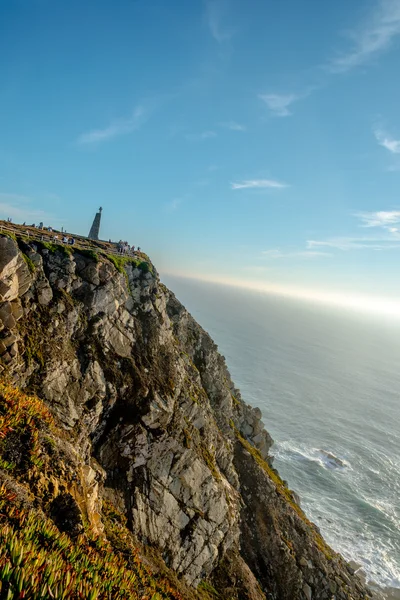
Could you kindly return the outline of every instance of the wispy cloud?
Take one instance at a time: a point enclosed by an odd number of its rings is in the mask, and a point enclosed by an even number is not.
[[[357,215],[361,221],[361,226],[370,228],[373,227],[378,227],[387,230],[391,233],[395,233],[399,230],[394,225],[400,224],[400,211],[396,210],[390,211],[383,211],[369,212],[357,213]]]
[[[259,98],[265,103],[272,114],[278,117],[286,117],[292,115],[290,108],[291,105],[299,99],[299,96],[292,94],[281,94],[270,93],[266,94],[259,94]]]
[[[228,122],[224,122],[219,125],[222,127],[228,129],[232,131],[243,132],[247,131],[247,127],[234,121],[230,121]]]
[[[336,55],[324,68],[332,74],[340,74],[367,63],[392,46],[396,38],[400,36],[400,0],[375,0],[375,7],[355,29],[345,34],[349,42],[348,50]],[[279,93],[271,92],[263,93],[258,96],[266,105],[273,116],[280,117],[288,117],[293,114],[292,107],[294,103],[309,96],[316,90],[320,89],[321,85],[317,83],[301,93]],[[400,153],[400,142],[382,133],[382,141],[377,140],[392,153]]]
[[[374,132],[376,138],[379,144],[388,150],[393,154],[400,154],[400,140],[396,140],[390,135],[386,133],[380,129],[376,129]]]
[[[128,134],[140,128],[147,119],[148,117],[148,111],[142,106],[137,106],[130,117],[123,119],[113,120],[107,127],[100,129],[94,129],[80,135],[77,140],[78,144],[85,145],[95,144],[107,141],[119,136]]]
[[[288,258],[301,259],[313,259],[323,257],[330,257],[333,255],[331,253],[320,251],[307,250],[303,251],[294,251],[284,252],[278,249],[270,249],[262,252],[263,256],[268,259],[284,259]]]
[[[228,42],[236,32],[232,29],[230,29],[223,23],[227,15],[229,6],[228,4],[228,0],[205,0],[205,19],[210,32],[215,41],[221,44]]]
[[[336,57],[329,65],[329,71],[336,73],[345,72],[366,63],[382,52],[388,49],[392,44],[394,40],[400,33],[400,0],[378,0],[377,4],[374,10],[356,30],[350,32],[348,35],[351,41],[351,45],[348,51]]]
[[[281,189],[289,187],[286,183],[268,179],[259,179],[255,180],[247,180],[240,182],[231,182],[231,189],[235,190],[244,189]]]
[[[379,237],[375,238],[361,237],[339,237],[326,240],[307,240],[307,249],[328,248],[345,251],[365,249],[370,250],[385,250],[397,248],[400,248],[400,239],[398,244],[393,238],[383,238]]]
[[[207,130],[197,134],[188,134],[185,136],[187,140],[196,142],[200,142],[203,141],[217,137],[217,133],[211,130]]]
[[[359,219],[359,227],[364,228],[374,228],[378,230],[375,235],[344,236],[334,237],[323,240],[308,240],[306,244],[307,250],[334,249],[342,251],[359,250],[375,250],[379,251],[400,248],[400,210],[392,210],[390,211],[369,211],[357,213],[353,215]]]

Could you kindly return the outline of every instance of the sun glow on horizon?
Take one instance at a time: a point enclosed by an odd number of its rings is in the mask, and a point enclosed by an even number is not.
[[[400,300],[385,297],[373,296],[343,292],[333,292],[321,290],[316,290],[293,287],[278,284],[261,282],[248,280],[243,280],[227,277],[221,277],[210,275],[196,275],[179,272],[166,272],[165,275],[235,287],[262,292],[273,295],[323,304],[365,313],[373,314],[400,319]]]

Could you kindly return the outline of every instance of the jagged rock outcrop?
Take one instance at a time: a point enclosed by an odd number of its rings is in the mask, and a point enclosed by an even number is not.
[[[69,451],[79,456],[77,485],[60,498],[48,472],[43,472],[43,484],[47,486],[56,525],[60,507],[76,518],[77,506],[101,535],[101,498],[107,498],[127,519],[130,528],[142,542],[159,549],[166,564],[193,587],[209,577],[223,597],[290,599],[365,599],[368,593],[346,563],[325,544],[316,528],[306,518],[293,497],[272,467],[268,452],[272,441],[261,420],[261,410],[245,405],[214,342],[163,284],[151,264],[143,269],[128,261],[119,268],[105,256],[94,257],[77,250],[73,252],[0,236],[0,361],[5,374],[17,384],[43,398],[65,433]]]

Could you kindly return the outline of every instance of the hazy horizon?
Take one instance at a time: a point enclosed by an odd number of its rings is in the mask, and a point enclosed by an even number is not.
[[[221,286],[232,287],[253,292],[259,292],[266,295],[277,297],[288,298],[292,300],[298,300],[310,305],[327,306],[333,307],[339,310],[346,309],[354,314],[370,314],[379,315],[383,317],[393,317],[400,320],[400,300],[396,301],[391,298],[387,298],[376,296],[368,296],[349,294],[343,291],[342,292],[322,290],[317,290],[285,287],[277,285],[265,283],[244,281],[232,279],[227,279],[208,276],[195,276],[188,274],[177,273],[165,271],[159,277],[175,278],[215,284]]]
[[[145,250],[161,272],[171,271],[261,287],[310,298],[364,306],[397,315],[400,281],[397,276],[400,247],[400,137],[398,64],[400,56],[400,0],[364,0],[330,3],[288,1],[284,4],[254,0],[136,1],[21,0],[0,2],[0,216],[19,222],[40,222],[87,236],[97,207],[103,206],[101,238],[127,241]]]

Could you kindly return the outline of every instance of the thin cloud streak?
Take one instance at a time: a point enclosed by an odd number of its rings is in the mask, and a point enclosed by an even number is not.
[[[334,256],[330,253],[322,251],[305,250],[305,251],[282,252],[281,250],[277,249],[270,249],[272,250],[263,251],[262,254],[268,259],[313,259],[323,257],[331,257]]]
[[[78,137],[77,142],[80,145],[88,145],[95,144],[107,141],[119,136],[128,134],[140,128],[147,119],[148,116],[146,111],[143,106],[137,106],[130,117],[126,119],[121,119],[113,121],[110,125],[102,129],[95,129],[82,134]]]
[[[393,226],[400,223],[400,211],[396,210],[392,211],[387,211],[365,212],[356,214],[361,220],[361,226],[370,228],[371,227],[378,227],[383,228],[387,230],[391,233],[395,233],[399,230]]]
[[[241,124],[234,121],[228,121],[230,122],[225,122],[220,124],[221,127],[228,129],[232,131],[242,132],[246,132],[247,131],[247,127]]]
[[[400,0],[379,0],[374,11],[358,29],[350,33],[349,37],[352,39],[352,46],[348,52],[341,55],[332,60],[328,68],[333,73],[343,73],[366,63],[382,52],[390,48],[394,40],[400,33]]]
[[[281,94],[269,93],[271,94],[259,94],[259,98],[265,103],[272,114],[278,117],[284,117],[291,116],[292,112],[288,109],[293,103],[299,99],[299,96],[292,94],[283,95]]]
[[[307,240],[307,248],[312,250],[318,248],[327,248],[336,249],[342,251],[358,250],[362,249],[369,250],[384,250],[400,248],[400,243],[394,243],[394,239],[376,238],[339,237],[337,238],[333,238],[326,240]]]
[[[227,0],[206,0],[205,5],[205,16],[208,28],[213,38],[219,45],[229,41],[235,33],[235,31],[231,29],[227,29],[222,22],[228,11],[228,4]]]
[[[391,136],[383,131],[379,129],[374,131],[374,133],[377,141],[379,145],[383,146],[385,148],[393,154],[400,154],[400,140],[396,140]]]
[[[332,74],[340,74],[367,63],[382,52],[389,49],[396,37],[400,36],[400,0],[377,0],[375,9],[359,27],[348,35],[352,43],[351,49],[335,58],[324,68]],[[293,113],[291,107],[297,101],[308,96],[321,86],[315,85],[303,94],[286,93],[288,94],[271,93],[259,94],[259,98],[266,104],[271,114],[277,117],[290,117]],[[377,141],[393,153],[400,153],[400,141],[382,134],[383,139]]]
[[[376,228],[378,235],[366,236],[350,236],[334,237],[324,240],[308,240],[306,244],[307,250],[317,250],[327,248],[343,251],[360,250],[373,250],[380,251],[400,248],[400,228],[396,226],[400,224],[400,210],[393,210],[391,211],[369,211],[357,213],[353,215],[359,219],[359,227],[364,228]],[[378,230],[384,230],[380,234]]]
[[[259,179],[257,180],[247,180],[240,182],[231,182],[231,190],[250,189],[281,189],[289,187],[288,184],[274,180]]]
[[[347,37],[352,41],[349,51],[335,57],[324,68],[332,74],[340,74],[367,63],[375,57],[389,48],[400,34],[400,0],[377,0],[375,9],[359,27],[349,33]],[[300,95],[292,93],[285,94],[271,93],[259,94],[259,98],[266,104],[271,114],[277,117],[287,117],[292,115],[291,106],[300,99],[308,96],[321,86],[316,85]],[[400,153],[400,141],[394,140],[388,137],[383,145],[391,152]]]

